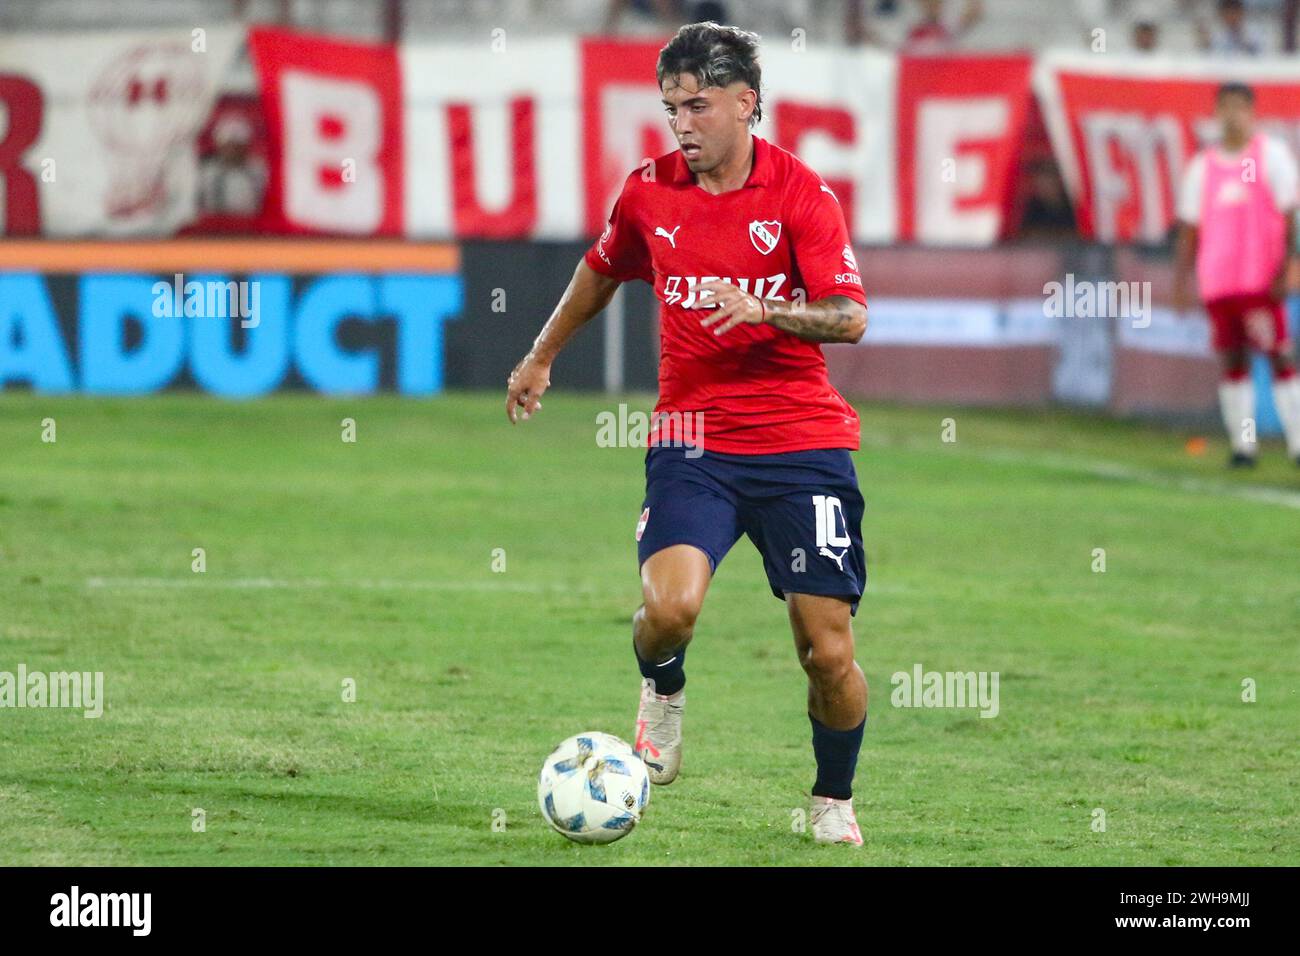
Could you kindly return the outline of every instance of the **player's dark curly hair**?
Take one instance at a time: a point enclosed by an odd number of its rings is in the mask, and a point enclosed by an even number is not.
[[[657,64],[657,79],[661,89],[666,78],[676,78],[683,74],[693,74],[701,88],[724,87],[736,81],[742,81],[755,90],[757,97],[755,107],[749,119],[750,126],[760,121],[762,116],[761,72],[758,60],[758,34],[708,21],[684,25],[660,52]]]

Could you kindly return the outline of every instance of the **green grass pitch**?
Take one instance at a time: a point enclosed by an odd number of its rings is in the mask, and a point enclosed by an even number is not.
[[[1300,475],[1273,442],[1255,474],[1226,473],[1216,438],[1203,458],[1186,454],[1186,434],[1070,414],[863,406],[863,449],[855,455],[864,495],[870,584],[854,629],[872,700],[855,793],[866,848],[819,847],[796,828],[813,778],[804,686],[781,603],[770,596],[754,548],[742,538],[716,576],[691,649],[684,771],[671,787],[654,789],[645,820],[628,838],[603,849],[572,845],[548,829],[536,809],[535,776],[550,747],[569,734],[596,728],[630,738],[638,689],[628,621],[640,598],[633,535],[643,492],[642,450],[596,447],[596,415],[616,400],[550,393],[539,416],[512,429],[504,420],[504,394],[459,394],[428,401],[290,396],[237,404],[187,394],[113,401],[0,395],[0,671],[103,671],[108,708],[98,721],[68,710],[0,709],[0,864],[740,864],[745,865],[1300,864],[1300,639]],[[1000,713],[891,707],[891,674],[924,669],[1000,673]],[[342,419],[356,419],[356,443],[341,441]],[[44,418],[54,418],[58,441],[41,442]],[[192,571],[193,548],[205,549],[206,572]],[[941,441],[945,417],[954,418],[956,442]],[[1105,548],[1106,572],[1093,571],[1095,548]],[[1258,700],[1241,700],[1248,677]]]

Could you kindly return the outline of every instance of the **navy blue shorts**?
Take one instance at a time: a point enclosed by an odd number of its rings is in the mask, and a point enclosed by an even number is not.
[[[658,551],[676,544],[694,545],[706,554],[714,571],[742,534],[747,535],[760,552],[772,592],[783,600],[789,592],[844,597],[855,613],[866,582],[866,564],[861,533],[864,506],[850,452],[843,449],[814,450],[765,455],[735,455],[704,451],[692,459],[683,448],[651,447],[646,456],[646,495],[637,529],[638,555],[641,564]]]

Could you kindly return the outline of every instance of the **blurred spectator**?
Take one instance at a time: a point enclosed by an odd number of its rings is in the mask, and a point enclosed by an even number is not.
[[[719,0],[609,0],[603,30],[604,34],[631,33],[671,33],[685,23],[709,21],[725,24],[730,22],[727,5]]]
[[[249,217],[260,212],[267,176],[265,162],[251,151],[254,130],[246,116],[231,112],[219,118],[213,127],[212,138],[214,151],[201,159],[199,175],[199,203],[201,213]]]
[[[864,7],[866,0],[846,0],[845,7],[845,41],[850,44],[864,44],[881,45],[881,40],[870,25]],[[895,9],[891,6],[887,11],[877,8],[877,13],[893,13]]]
[[[910,28],[903,42],[900,52],[907,54],[939,54],[952,51],[964,35],[970,31],[983,17],[982,0],[967,0],[960,15],[951,15],[946,5],[946,0],[917,0],[921,10],[921,19]]]
[[[1132,30],[1131,35],[1131,47],[1134,52],[1143,53],[1156,53],[1159,46],[1161,22],[1170,14],[1169,4],[1154,0],[1139,0],[1131,9]]]
[[[699,0],[699,2],[690,3],[686,5],[688,9],[688,16],[685,22],[704,22],[709,21],[721,24],[727,24],[731,22],[725,4],[716,0]]]
[[[1050,238],[1066,238],[1074,235],[1076,230],[1075,218],[1068,194],[1055,161],[1049,158],[1041,158],[1031,163],[1028,178],[1028,196],[1025,203],[1019,234],[1021,238],[1045,239]]]
[[[642,34],[650,32],[659,33],[671,31],[679,25],[677,3],[672,0],[609,0],[601,32],[608,35],[623,33]]]
[[[1266,42],[1262,32],[1253,24],[1247,22],[1244,0],[1218,0],[1215,23],[1208,26],[1202,21],[1198,26],[1202,48],[1212,55],[1231,57],[1249,57],[1258,56],[1265,52]]]
[[[1133,50],[1140,53],[1152,53],[1157,51],[1158,45],[1158,26],[1155,22],[1148,20],[1138,20],[1133,24],[1132,39]]]

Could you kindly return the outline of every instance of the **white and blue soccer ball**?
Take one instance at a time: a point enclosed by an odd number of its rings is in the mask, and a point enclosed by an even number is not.
[[[538,800],[541,813],[554,829],[569,839],[582,844],[609,844],[627,835],[638,823],[648,803],[650,790],[648,773],[642,760],[628,743],[615,736],[600,732],[590,732],[573,736],[562,742],[547,758],[539,775]]]

